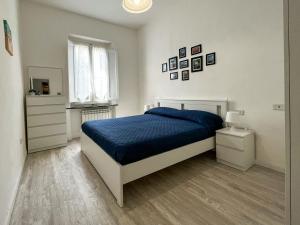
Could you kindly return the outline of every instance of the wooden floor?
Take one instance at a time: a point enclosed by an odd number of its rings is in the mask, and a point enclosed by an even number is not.
[[[216,163],[213,152],[206,153],[126,185],[124,190],[125,208],[119,208],[112,195],[85,156],[81,153],[79,141],[73,141],[66,148],[32,154],[28,156],[10,224],[35,225],[69,225],[78,224],[87,225],[91,224],[100,225],[165,225],[169,224],[180,225],[229,225],[234,224],[238,225],[259,224],[273,225],[284,224],[284,175],[262,167],[256,166],[246,172],[242,172],[224,165]]]

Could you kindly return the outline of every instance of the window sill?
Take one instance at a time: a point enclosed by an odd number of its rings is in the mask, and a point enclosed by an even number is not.
[[[110,107],[114,107],[118,106],[118,104],[104,103],[92,103],[94,104],[89,103],[85,103],[81,104],[77,103],[76,104],[72,103],[74,104],[71,103],[69,107],[65,108],[68,109],[90,109],[97,108]]]

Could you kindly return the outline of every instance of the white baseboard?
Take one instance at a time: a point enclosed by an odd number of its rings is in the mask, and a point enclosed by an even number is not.
[[[17,196],[19,188],[21,181],[25,166],[25,163],[27,158],[27,154],[26,152],[26,156],[24,161],[23,164],[21,172],[18,177],[17,180],[17,182],[15,186],[12,195],[13,193],[13,199],[11,203],[9,208],[7,217],[4,224],[7,225],[11,224],[10,223],[13,211]]]
[[[81,136],[81,131],[74,133],[71,135],[71,140],[74,139],[82,137]]]
[[[255,164],[261,166],[274,170],[278,172],[285,173],[285,168],[280,167],[276,166],[263,162],[256,160]]]

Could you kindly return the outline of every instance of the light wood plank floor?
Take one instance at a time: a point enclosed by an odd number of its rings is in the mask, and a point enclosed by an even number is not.
[[[237,225],[260,224],[271,225],[284,224],[284,175],[262,167],[256,166],[246,172],[242,172],[218,163],[215,161],[213,152],[203,154],[133,182],[126,185],[124,191],[125,205],[123,209],[118,207],[112,195],[87,159],[80,150],[79,140],[73,141],[65,148],[32,154],[28,156],[10,224],[35,225],[71,225],[75,224],[90,225],[167,225],[171,224],[178,225]]]

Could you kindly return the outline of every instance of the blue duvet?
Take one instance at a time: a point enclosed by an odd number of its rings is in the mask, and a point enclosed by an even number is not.
[[[207,112],[192,110],[178,110],[164,107],[160,107],[149,110],[143,115],[112,119],[86,122],[82,126],[83,132],[88,136],[116,161],[123,165],[129,164],[146,158],[158,154],[214,136],[216,130],[222,128],[223,121],[221,117]]]

